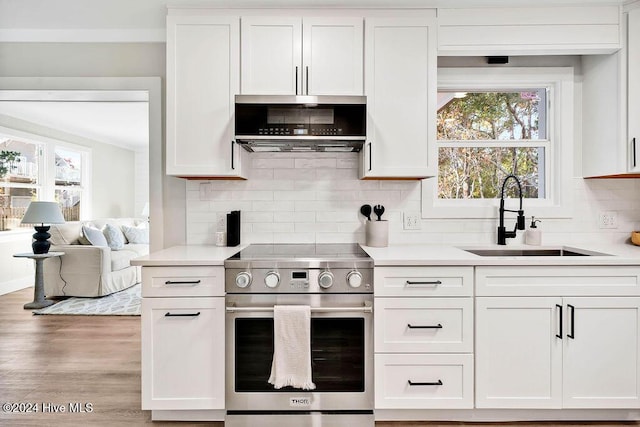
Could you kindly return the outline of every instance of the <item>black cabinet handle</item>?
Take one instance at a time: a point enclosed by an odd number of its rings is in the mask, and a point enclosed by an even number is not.
[[[306,95],[310,94],[309,93],[309,68],[310,67],[306,66],[306,78],[305,76],[306,84]]]
[[[570,320],[571,324],[570,329],[570,333],[566,336],[571,339],[575,339],[575,308],[573,305],[567,304],[567,306],[570,310]]]
[[[415,325],[407,324],[407,327],[410,329],[441,329],[444,327],[440,324],[434,325]]]
[[[371,171],[372,169],[372,143],[370,142],[368,143],[369,151],[369,164],[368,171]]]
[[[194,313],[173,313],[167,312],[165,315],[165,317],[196,317],[200,315],[200,312]]]
[[[633,158],[633,166],[635,169],[637,161],[636,158],[636,139],[635,136],[632,140]]]
[[[295,69],[295,93],[297,96],[298,92],[298,66],[296,66]]]
[[[201,280],[185,281],[175,281],[167,280],[166,282],[165,280],[165,285],[182,284],[197,284],[201,283]]]
[[[563,329],[563,309],[562,305],[556,304],[556,306],[559,310],[559,333],[557,334],[556,335],[557,338],[562,339]]]
[[[440,379],[436,382],[413,382],[410,380],[408,380],[409,387],[410,386],[439,386],[443,385],[443,383]]]
[[[235,169],[234,164],[234,150],[235,142],[233,139],[231,142],[231,169],[233,170]]]
[[[441,284],[443,283],[439,280],[431,281],[411,281],[407,280],[406,283],[406,285],[432,285],[436,286]]]

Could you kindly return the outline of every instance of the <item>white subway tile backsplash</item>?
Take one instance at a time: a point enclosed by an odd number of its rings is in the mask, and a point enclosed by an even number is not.
[[[354,153],[252,153],[249,157],[248,181],[186,181],[187,242],[191,244],[214,244],[214,234],[217,229],[217,216],[235,210],[242,210],[242,243],[318,243],[365,242],[364,227],[365,220],[359,212],[361,204],[383,204],[386,209],[383,219],[389,220],[390,244],[450,244],[460,246],[469,246],[495,243],[497,219],[422,219],[421,230],[404,230],[402,224],[403,212],[421,212],[421,182],[415,181],[358,180],[358,155]],[[574,244],[598,242],[625,242],[629,237],[629,231],[640,228],[640,180],[625,179],[591,180],[575,178],[572,185],[574,200],[571,219],[542,219],[543,244]],[[618,211],[618,229],[599,229],[597,221],[600,211]],[[524,232],[519,232],[516,239],[509,239],[508,244],[523,243]],[[529,219],[525,201],[525,213]]]

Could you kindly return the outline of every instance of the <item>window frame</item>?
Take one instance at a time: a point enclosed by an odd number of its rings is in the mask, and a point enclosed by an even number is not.
[[[547,88],[548,93],[547,106],[547,139],[533,140],[527,146],[545,146],[545,199],[525,199],[523,204],[526,215],[544,218],[571,218],[570,199],[573,170],[574,122],[574,67],[510,67],[506,68],[486,67],[461,67],[459,68],[438,68],[438,90],[477,91],[520,89],[526,87]],[[438,199],[438,175],[422,180],[422,218],[468,218],[491,219],[498,217],[499,199]],[[519,143],[507,140],[481,145],[511,146]],[[434,141],[436,156],[440,147],[446,146],[447,142]],[[517,199],[507,199],[506,204],[509,208],[518,204]],[[471,142],[475,147],[479,144]]]

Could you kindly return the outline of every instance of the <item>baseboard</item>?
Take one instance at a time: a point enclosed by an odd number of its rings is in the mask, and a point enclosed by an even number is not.
[[[34,280],[33,273],[31,275],[11,280],[3,282],[0,282],[0,295],[8,294],[9,293],[29,287],[34,286],[33,280]]]

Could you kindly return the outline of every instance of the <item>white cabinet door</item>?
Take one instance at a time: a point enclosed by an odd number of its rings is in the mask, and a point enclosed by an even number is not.
[[[169,15],[167,19],[167,94],[166,119],[167,123],[166,148],[166,169],[168,175],[187,177],[241,177],[239,147],[233,143],[234,96],[239,91],[239,17],[193,16],[183,16]]]
[[[481,297],[476,299],[476,408],[562,408],[562,340],[555,335],[560,335],[560,315],[562,308],[562,299],[553,297],[528,297],[524,298],[504,297]]]
[[[363,95],[363,18],[316,18],[304,18],[303,23],[303,86],[300,93],[308,95]]]
[[[587,298],[564,298],[565,314],[566,319],[565,324],[563,359],[563,408],[640,408],[640,343],[638,334],[640,330],[640,298],[634,297],[589,297]]]
[[[225,313],[224,298],[218,297],[208,298],[143,298],[142,309],[142,410],[212,410],[225,408],[225,368],[224,337]]]
[[[435,175],[437,160],[435,148],[435,126],[437,50],[435,22],[429,18],[372,18],[365,21],[365,94],[367,98],[367,142],[361,154],[361,177],[366,178],[422,178]]]
[[[363,95],[363,18],[319,18],[265,17],[243,17],[241,26],[242,30],[242,94],[293,95]]]
[[[241,44],[242,84],[241,90],[243,94],[258,95],[294,95],[299,93],[302,86],[301,76],[302,52],[302,18],[280,17],[259,17],[251,16],[242,18],[241,28],[242,38]]]
[[[637,77],[640,75],[640,7],[629,11],[628,16],[628,39],[627,37],[628,79],[628,138],[630,146],[630,163],[629,167],[632,172],[640,172],[640,78]]]

